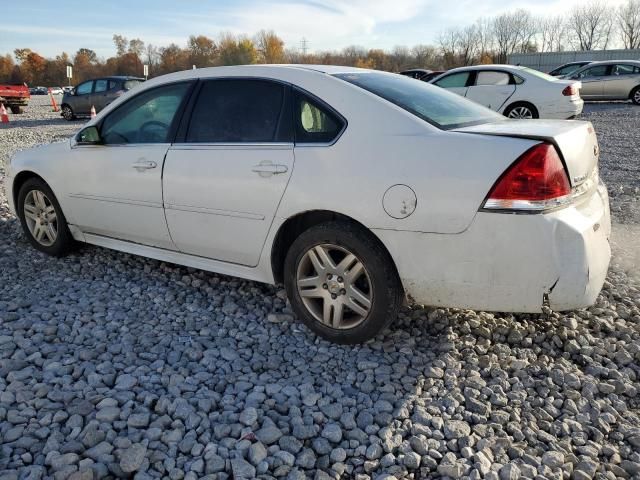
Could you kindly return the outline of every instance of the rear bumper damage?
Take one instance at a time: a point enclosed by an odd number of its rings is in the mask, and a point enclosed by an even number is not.
[[[609,235],[611,231],[607,190],[601,185],[578,204],[545,214],[517,214],[478,212],[471,226],[463,233],[451,235],[383,230],[375,230],[377,234],[386,245],[395,261],[407,295],[415,302],[432,306],[466,308],[480,310],[537,313],[546,301],[552,309],[560,311],[587,307],[594,303],[604,283],[610,259]]]

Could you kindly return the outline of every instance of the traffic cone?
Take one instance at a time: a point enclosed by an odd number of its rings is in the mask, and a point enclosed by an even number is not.
[[[9,123],[9,118],[6,110],[4,104],[0,104],[0,122],[3,123]]]
[[[53,107],[53,112],[58,112],[59,110],[58,106],[52,93],[50,87],[49,89],[49,93],[51,101],[52,109]]]
[[[90,113],[91,118],[97,117],[96,116],[96,111],[94,106],[92,105]]]

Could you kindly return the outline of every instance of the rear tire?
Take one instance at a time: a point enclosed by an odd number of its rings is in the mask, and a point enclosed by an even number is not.
[[[31,244],[38,250],[53,256],[62,256],[72,249],[75,243],[61,208],[53,192],[43,180],[34,177],[27,180],[21,187],[19,191],[16,206],[16,210],[24,232]]]
[[[640,105],[640,86],[638,86],[631,92],[630,97],[633,103],[637,105]]]
[[[13,114],[22,114],[23,112],[24,111],[22,106],[10,106],[10,109]]]
[[[65,120],[71,121],[75,119],[76,118],[74,113],[71,107],[70,106],[66,104],[62,106],[62,115]]]
[[[516,119],[535,119],[539,118],[539,113],[535,106],[527,102],[516,102],[506,108],[504,112],[504,116],[509,118]]]
[[[315,333],[332,342],[342,344],[355,344],[367,341],[385,329],[396,317],[402,302],[403,292],[399,278],[389,254],[375,237],[361,226],[342,221],[332,221],[317,225],[303,232],[293,243],[287,252],[284,268],[284,281],[287,294],[293,309],[300,319]]]

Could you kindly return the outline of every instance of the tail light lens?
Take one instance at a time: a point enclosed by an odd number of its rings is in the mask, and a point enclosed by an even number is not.
[[[484,209],[495,210],[507,210],[540,211],[562,205],[571,195],[571,186],[562,162],[554,146],[546,143],[541,143],[528,150],[515,162],[507,170],[498,180],[492,188],[484,205]]]
[[[565,96],[571,96],[578,95],[579,93],[579,89],[576,84],[571,84],[563,89],[562,94]]]

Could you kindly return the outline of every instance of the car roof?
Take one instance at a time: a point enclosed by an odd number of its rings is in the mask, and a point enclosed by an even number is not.
[[[528,68],[524,66],[520,66],[505,64],[484,64],[482,65],[477,65],[460,67],[449,70],[445,73],[468,70],[493,70],[497,69],[513,71],[519,71]]]
[[[617,60],[595,61],[589,63],[590,66],[600,65],[621,64],[626,64],[624,63],[638,65],[640,66],[640,60],[631,60],[619,59]]]
[[[402,70],[400,73],[420,72],[423,73],[432,73],[433,71],[428,69],[418,68],[414,68],[412,69]]]

